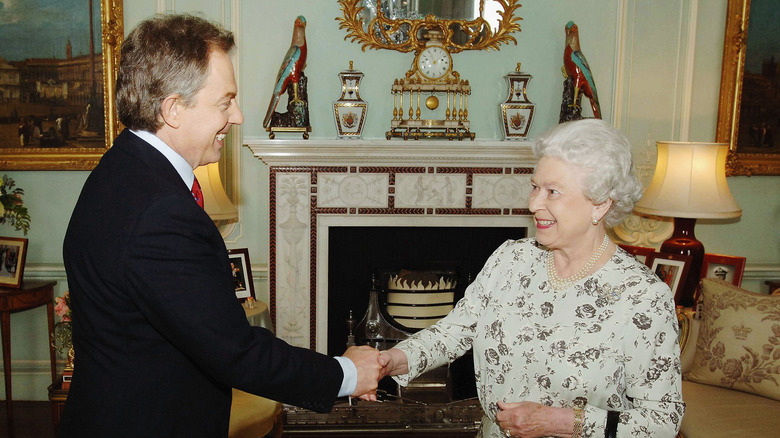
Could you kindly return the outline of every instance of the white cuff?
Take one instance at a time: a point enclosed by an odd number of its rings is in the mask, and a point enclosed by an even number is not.
[[[343,369],[344,377],[341,387],[338,394],[339,397],[348,396],[354,393],[357,385],[358,373],[355,364],[349,359],[345,357],[337,356],[335,358],[339,363]]]

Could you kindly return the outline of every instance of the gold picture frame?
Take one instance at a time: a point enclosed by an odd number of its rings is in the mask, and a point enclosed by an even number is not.
[[[440,19],[431,14],[419,19],[394,19],[387,17],[379,7],[375,15],[367,24],[364,14],[365,6],[363,0],[338,0],[343,16],[335,18],[340,23],[339,28],[348,31],[344,39],[360,44],[363,51],[367,49],[383,49],[394,50],[405,53],[417,50],[424,46],[428,39],[426,32],[430,30],[439,30],[442,34],[442,43],[450,53],[457,53],[466,50],[500,50],[500,46],[512,42],[517,46],[517,40],[510,34],[520,30],[521,17],[515,14],[521,6],[520,0],[480,0],[480,17],[473,20],[463,19]],[[489,23],[481,16],[486,2],[496,1],[501,9],[497,11],[500,21],[497,29],[492,29]]]
[[[726,165],[726,176],[747,175],[780,175],[780,153],[764,153],[746,152],[747,147],[744,143],[745,133],[740,136],[740,114],[742,106],[743,88],[745,73],[747,40],[750,21],[751,0],[729,0],[728,2],[722,68],[716,136],[716,142],[730,143],[730,151]],[[759,31],[776,33],[774,29],[756,29]],[[752,0],[754,2],[770,0]]]
[[[115,105],[115,86],[121,46],[124,34],[123,21],[123,0],[90,0],[100,3],[100,10],[102,61],[103,119],[104,128],[102,135],[100,130],[90,133],[97,135],[80,137],[66,143],[69,147],[23,147],[18,140],[11,148],[6,144],[0,144],[0,168],[8,170],[91,170],[110,146],[120,129],[120,125]],[[84,117],[85,124],[90,110],[86,109]],[[71,60],[53,60],[63,62]]]

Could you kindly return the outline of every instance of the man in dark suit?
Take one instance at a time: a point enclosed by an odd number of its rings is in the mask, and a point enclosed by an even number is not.
[[[218,161],[228,129],[244,120],[235,100],[237,89],[229,53],[235,44],[231,33],[195,16],[167,15],[141,22],[122,45],[117,88],[117,106],[121,121],[126,127],[88,178],[72,215],[63,249],[72,305],[75,368],[59,431],[59,437],[227,437],[232,388],[318,411],[329,411],[337,396],[371,394],[376,388],[382,362],[378,351],[368,347],[350,348],[343,357],[331,358],[306,349],[290,346],[265,329],[250,326],[234,292],[233,278],[226,249],[220,234],[191,191],[194,167]]]

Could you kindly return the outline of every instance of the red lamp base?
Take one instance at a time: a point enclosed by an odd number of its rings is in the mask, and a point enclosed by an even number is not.
[[[700,278],[700,274],[705,253],[703,244],[695,238],[694,230],[696,219],[684,218],[674,218],[674,231],[672,236],[661,245],[660,252],[664,253],[691,256],[691,264],[686,277],[674,297],[675,304],[679,306],[690,307],[694,306]]]

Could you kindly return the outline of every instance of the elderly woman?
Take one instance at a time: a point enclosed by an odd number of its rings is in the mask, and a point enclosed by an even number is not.
[[[450,362],[473,348],[478,394],[485,413],[479,437],[600,437],[633,436],[672,437],[677,433],[685,407],[681,395],[681,376],[675,307],[670,289],[648,269],[609,240],[607,228],[620,223],[640,197],[642,189],[633,171],[630,145],[626,137],[602,120],[590,119],[561,124],[535,143],[534,152],[538,160],[528,204],[536,223],[536,237],[505,242],[493,253],[454,310],[436,324],[382,353],[389,361],[385,372],[403,385],[428,370]]]

